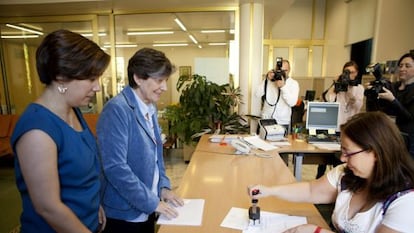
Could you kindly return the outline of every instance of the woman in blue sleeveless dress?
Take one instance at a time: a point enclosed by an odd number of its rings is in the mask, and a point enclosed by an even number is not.
[[[16,158],[15,163],[16,183],[21,196],[23,211],[21,215],[21,232],[39,232],[43,233],[54,232],[98,232],[101,225],[105,223],[105,216],[100,207],[99,187],[100,168],[96,141],[77,107],[88,105],[96,92],[100,91],[99,78],[109,64],[110,58],[97,44],[78,34],[65,30],[58,30],[47,35],[42,42],[36,52],[36,61],[37,69],[40,80],[45,86],[44,92],[32,103],[28,106],[19,119],[13,133],[11,141]]]

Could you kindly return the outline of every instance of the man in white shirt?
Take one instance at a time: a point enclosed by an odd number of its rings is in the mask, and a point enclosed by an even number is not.
[[[285,126],[288,131],[290,126],[291,121],[292,107],[296,105],[299,95],[299,83],[291,77],[289,76],[290,70],[290,64],[288,60],[282,60],[280,68],[279,66],[280,64],[276,66],[276,70],[271,70],[267,73],[266,77],[262,82],[256,92],[256,97],[261,98],[263,103],[261,115],[261,119],[275,119],[277,122],[277,124]]]

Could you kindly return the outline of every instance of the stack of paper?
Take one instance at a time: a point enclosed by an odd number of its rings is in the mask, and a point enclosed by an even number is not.
[[[257,136],[248,136],[243,138],[243,140],[247,142],[254,147],[260,149],[264,151],[268,151],[273,150],[279,148],[269,143],[259,137],[260,136],[255,135]]]
[[[241,136],[235,135],[218,134],[217,134],[209,137],[209,141],[215,143],[220,143],[222,142],[231,143],[232,140],[236,139]]]

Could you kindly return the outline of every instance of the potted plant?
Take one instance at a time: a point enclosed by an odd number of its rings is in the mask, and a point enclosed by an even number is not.
[[[178,104],[168,106],[165,112],[165,116],[169,121],[171,125],[170,132],[174,134],[186,145],[195,145],[198,141],[201,134],[218,132],[222,134],[230,134],[245,133],[249,130],[245,123],[245,121],[235,110],[241,100],[241,93],[239,88],[235,88],[231,76],[228,84],[219,85],[213,82],[207,80],[205,76],[195,74],[190,76],[186,75],[179,77],[176,87],[177,91],[181,92]]]

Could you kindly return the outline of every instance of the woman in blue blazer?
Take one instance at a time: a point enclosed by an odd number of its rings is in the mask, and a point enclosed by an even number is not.
[[[102,189],[103,205],[107,218],[107,224],[104,232],[154,232],[156,213],[164,215],[169,218],[177,217],[177,212],[173,206],[182,206],[184,201],[170,190],[170,182],[165,172],[163,157],[163,145],[157,117],[156,103],[163,92],[167,90],[167,79],[176,70],[164,53],[150,48],[143,48],[136,52],[129,61],[128,68],[128,74],[129,84],[115,97],[106,103],[98,121],[97,128],[98,143],[100,150],[103,169],[103,181]]]

